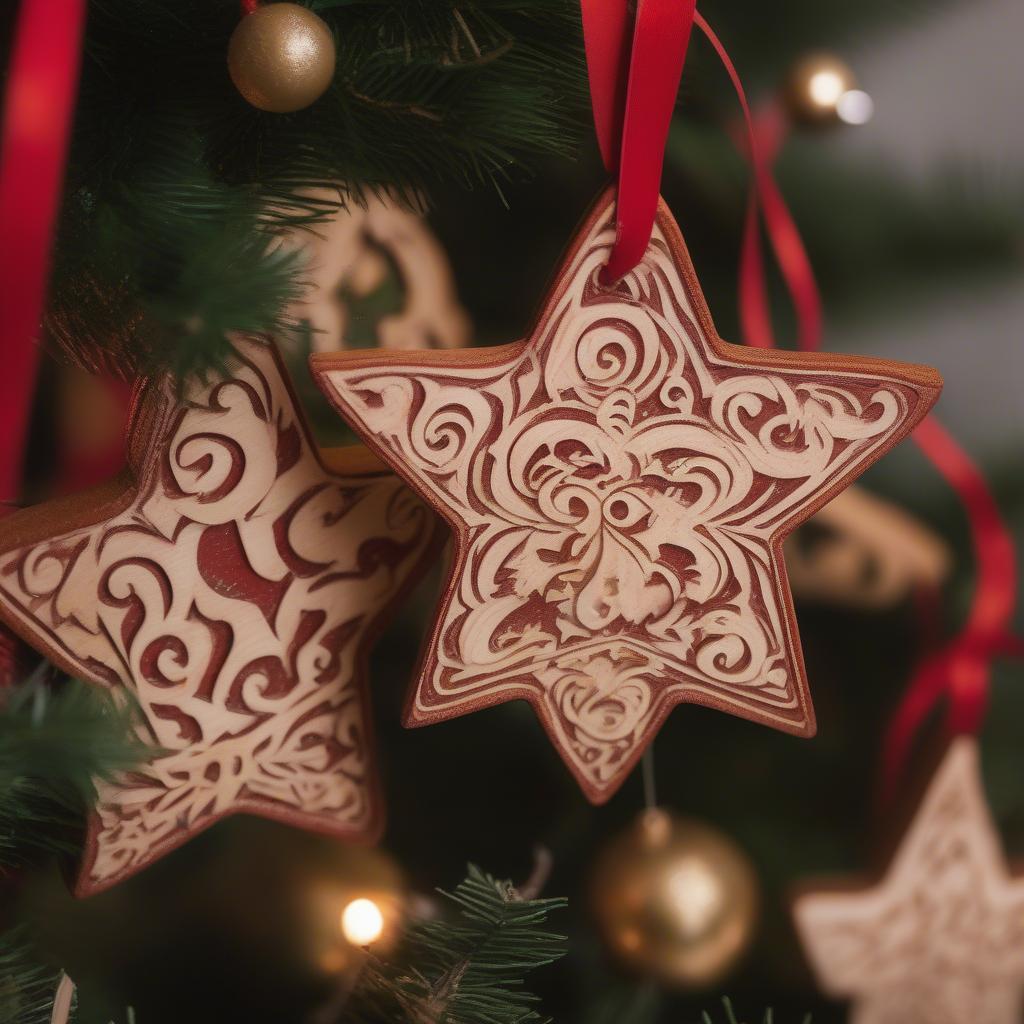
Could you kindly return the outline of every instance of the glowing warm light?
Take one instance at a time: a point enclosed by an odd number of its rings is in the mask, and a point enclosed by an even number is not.
[[[691,935],[700,935],[706,930],[720,909],[724,895],[720,880],[701,859],[687,856],[674,868],[668,880],[672,908],[684,932]]]
[[[358,946],[365,946],[377,940],[383,932],[384,920],[380,908],[369,898],[359,898],[352,901],[344,908],[341,918],[341,929],[346,939],[352,944]]]
[[[860,126],[867,123],[874,114],[874,103],[870,95],[862,90],[852,89],[845,92],[840,96],[836,104],[836,112],[840,120],[847,124]]]
[[[808,93],[813,103],[822,108],[830,108],[835,107],[846,90],[846,84],[842,76],[834,70],[820,70],[813,74],[808,81]]]

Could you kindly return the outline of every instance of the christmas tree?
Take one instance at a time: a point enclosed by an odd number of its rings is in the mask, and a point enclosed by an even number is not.
[[[87,0],[49,259],[38,345],[11,336],[7,514],[0,518],[0,885],[0,1022],[55,1021],[61,972],[74,981],[78,1024],[189,1021],[655,1024],[710,1020],[844,1021],[857,994],[828,988],[790,910],[798,887],[865,870],[924,788],[943,729],[941,698],[914,720],[904,697],[931,657],[982,694],[954,731],[977,733],[985,793],[1006,854],[1024,844],[1013,621],[955,647],[994,563],[1010,606],[1023,491],[1008,435],[998,448],[980,428],[1004,413],[961,389],[956,367],[988,357],[967,340],[954,361],[930,349],[919,324],[937,301],[1013,279],[1022,226],[1016,178],[987,176],[966,158],[916,178],[888,165],[864,142],[873,82],[853,80],[859,58],[892,32],[914,53],[915,31],[965,13],[967,4],[708,3],[700,8],[734,62],[752,103],[757,148],[750,150],[734,88],[715,48],[694,29],[665,151],[661,192],[682,232],[719,335],[737,342],[751,339],[751,252],[736,275],[748,222],[752,159],[762,158],[805,245],[830,351],[940,365],[948,380],[938,413],[971,453],[996,507],[972,505],[961,462],[945,474],[908,441],[787,541],[786,553],[818,735],[807,741],[695,702],[676,708],[607,803],[589,804],[527,702],[517,699],[446,720],[429,708],[417,722],[409,702],[442,589],[448,525],[381,460],[355,447],[368,428],[320,382],[338,351],[401,351],[430,368],[527,337],[559,255],[608,177],[595,144],[579,0],[304,0],[299,5],[228,0]],[[774,334],[785,348],[806,329],[807,298],[758,239]],[[57,60],[46,38],[26,49],[24,23],[40,0],[21,0],[2,15],[9,130],[26,52]],[[955,890],[937,934],[975,913],[970,894]],[[17,299],[21,250],[5,248],[5,303]],[[245,644],[259,650],[221,691],[218,673]],[[996,994],[1005,979],[977,963],[977,989]],[[202,649],[197,695],[177,696]],[[159,605],[168,625],[151,636],[144,618]],[[760,192],[769,241],[782,223]],[[242,596],[261,612],[235,619],[228,608]],[[908,984],[899,1008],[910,1021],[919,998]],[[448,435],[424,430],[424,449],[443,450]],[[72,1],[47,30],[76,18]],[[904,722],[905,757],[891,738]]]

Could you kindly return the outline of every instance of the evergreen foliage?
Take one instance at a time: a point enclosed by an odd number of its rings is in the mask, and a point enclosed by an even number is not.
[[[43,967],[33,960],[30,949],[21,930],[14,930],[0,937],[0,1024],[50,1024],[55,990],[60,978],[60,972]]]
[[[140,747],[132,728],[132,708],[116,705],[103,691],[75,680],[53,690],[39,669],[29,681],[6,692],[0,700],[0,874],[44,854],[77,854],[83,813],[94,793],[94,780],[131,767],[138,762]]]
[[[565,907],[564,899],[522,899],[508,881],[497,881],[471,864],[467,878],[451,893],[443,893],[458,911],[458,918],[421,921],[410,926],[392,963],[370,958],[342,1019],[347,1024],[541,1024],[544,1020],[535,1008],[537,998],[523,988],[525,974],[560,958],[566,953],[566,938],[542,929],[550,912]]]
[[[723,1024],[745,1024],[738,1019],[731,1000],[726,997],[722,1000],[724,1016]],[[772,1009],[767,1009],[764,1014],[763,1020],[763,1024],[775,1024],[774,1015]],[[702,1016],[702,1024],[715,1024],[714,1020],[706,1011]],[[811,1024],[811,1016],[807,1015],[803,1020],[803,1024]]]
[[[368,191],[387,190],[411,200],[441,181],[494,185],[527,173],[533,158],[571,151],[581,128],[584,86],[575,0],[478,0],[460,7],[445,0],[320,0],[308,4],[331,26],[337,45],[336,75],[329,91],[308,109],[287,115],[258,112],[237,93],[226,70],[227,43],[241,15],[239,0],[90,0],[78,103],[46,323],[51,336],[80,363],[129,376],[168,368],[179,375],[219,364],[230,331],[273,331],[287,328],[283,310],[300,285],[301,262],[278,248],[274,236],[284,224],[310,224]]]

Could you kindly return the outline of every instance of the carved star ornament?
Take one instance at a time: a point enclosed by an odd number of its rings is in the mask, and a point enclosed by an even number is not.
[[[225,373],[190,383],[181,396],[169,377],[148,381],[137,398],[129,433],[128,466],[119,478],[91,492],[20,512],[0,521],[0,614],[26,641],[70,673],[135,697],[142,715],[138,733],[154,752],[136,771],[99,784],[76,887],[80,896],[101,890],[131,875],[228,813],[247,812],[351,839],[374,839],[383,823],[369,707],[366,656],[391,607],[435,554],[444,529],[430,510],[362,446],[318,452],[311,440],[275,349],[266,341],[239,337]]]
[[[344,419],[449,522],[457,544],[452,568],[406,712],[406,725],[426,725],[520,697],[532,703],[552,741],[590,799],[602,803],[617,789],[675,704],[700,703],[795,734],[811,736],[815,727],[781,550],[782,539],[906,435],[937,399],[942,381],[932,369],[875,359],[749,349],[724,343],[717,336],[678,227],[662,201],[647,255],[636,269],[610,288],[597,280],[614,238],[614,201],[610,190],[600,198],[578,233],[528,339],[500,347],[447,352],[357,351],[311,357],[312,373]]]
[[[882,880],[872,886],[806,886],[793,905],[800,938],[823,991],[833,997],[853,1000],[850,1022],[861,1024],[1019,1024],[1024,1008],[1024,881],[1009,874],[982,787],[977,746],[973,738],[963,737],[951,744]]]

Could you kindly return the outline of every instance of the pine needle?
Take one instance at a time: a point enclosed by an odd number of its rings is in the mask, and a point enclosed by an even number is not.
[[[335,79],[323,97],[305,110],[286,115],[259,112],[240,98],[226,71],[226,47],[239,18],[239,4],[198,0],[92,0],[46,320],[48,335],[81,366],[129,377],[168,370],[181,378],[219,366],[229,349],[231,332],[270,333],[290,329],[284,311],[303,285],[301,261],[284,255],[275,244],[281,226],[314,222],[373,192],[423,198],[438,184],[491,185],[530,175],[534,160],[556,154],[570,155],[587,124],[582,50],[577,0],[390,0],[318,0],[309,3],[333,30],[337,52]],[[336,201],[310,198],[314,190],[334,190]]]
[[[737,1017],[731,1001],[728,997],[723,997],[722,1002],[725,1015],[724,1024],[744,1024]],[[774,1014],[770,1008],[765,1011],[763,1019],[763,1024],[774,1024]],[[715,1024],[714,1020],[709,1013],[705,1011],[701,1018],[702,1024]],[[812,1019],[810,1013],[803,1018],[802,1024],[812,1024]]]
[[[394,960],[386,963],[371,956],[341,1019],[348,1024],[542,1024],[547,1020],[536,1011],[537,997],[523,988],[527,973],[558,960],[566,951],[565,937],[543,930],[549,913],[565,907],[565,899],[522,900],[508,881],[497,881],[470,864],[467,878],[451,893],[442,893],[459,914],[455,920],[432,920],[415,923],[407,930]]]
[[[50,1024],[55,992],[62,972],[40,966],[33,958],[23,930],[17,928],[0,937],[0,1024]],[[69,1024],[75,1015],[73,1006]]]
[[[0,872],[45,853],[74,854],[78,851],[83,814],[94,796],[96,778],[107,778],[138,763],[142,747],[133,730],[131,706],[117,706],[107,693],[76,680],[52,690],[39,672],[28,681],[8,691],[0,705]]]

